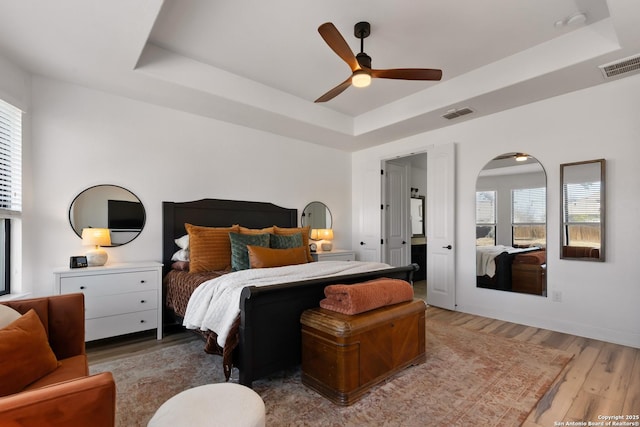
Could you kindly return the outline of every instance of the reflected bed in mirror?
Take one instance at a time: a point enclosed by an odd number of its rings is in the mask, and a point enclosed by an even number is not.
[[[604,239],[605,233],[605,159],[560,164],[561,192],[561,239],[560,258],[565,259],[588,261],[605,261]]]
[[[476,258],[477,286],[483,288],[546,296],[546,278],[547,274],[546,253],[546,174],[541,164],[534,157],[521,153],[507,153],[493,159],[480,171],[476,183]],[[516,157],[522,158],[517,162]]]
[[[111,238],[111,246],[118,246],[128,243],[136,238],[143,229],[146,219],[146,212],[139,198],[130,191],[122,187],[114,185],[96,185],[83,191],[75,197],[69,209],[69,222],[76,234],[81,237],[83,228],[109,228]]]

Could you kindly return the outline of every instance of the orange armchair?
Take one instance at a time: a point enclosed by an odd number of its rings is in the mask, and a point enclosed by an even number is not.
[[[89,372],[84,339],[84,294],[68,294],[48,297],[1,302],[24,315],[32,308],[41,320],[48,338],[49,344],[59,363],[58,367],[50,373],[30,384],[20,392],[0,397],[0,426],[74,426],[89,425],[98,427],[115,425],[115,410],[116,390],[112,374],[107,372],[89,376]]]

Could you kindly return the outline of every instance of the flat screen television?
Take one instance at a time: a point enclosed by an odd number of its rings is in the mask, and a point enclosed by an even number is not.
[[[145,220],[145,212],[142,203],[133,201],[115,200],[108,200],[108,229],[134,229],[139,230],[143,227]]]

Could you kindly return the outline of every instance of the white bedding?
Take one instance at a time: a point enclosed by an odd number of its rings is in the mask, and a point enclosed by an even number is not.
[[[217,342],[223,348],[232,324],[240,312],[239,306],[240,296],[243,288],[247,286],[264,286],[315,278],[344,275],[391,268],[388,264],[376,262],[342,261],[327,261],[281,267],[243,270],[227,274],[205,282],[196,288],[189,301],[184,318],[183,325],[189,329],[211,330],[217,334]]]
[[[477,276],[482,276],[486,275],[490,277],[494,276],[496,272],[495,258],[502,253],[506,252],[510,254],[535,251],[540,250],[540,247],[520,248],[516,248],[509,246],[498,245],[494,246],[476,246],[477,254],[476,260],[477,262]]]
[[[507,251],[510,247],[499,245],[495,246],[477,246],[477,255],[476,259],[477,263],[477,276],[482,276],[486,275],[490,277],[494,276],[496,272],[495,257],[502,253]]]

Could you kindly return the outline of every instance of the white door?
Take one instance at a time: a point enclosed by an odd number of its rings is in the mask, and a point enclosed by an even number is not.
[[[455,311],[455,249],[454,245],[455,237],[455,147],[453,143],[441,145],[435,146],[428,151],[427,187],[426,208],[427,260],[427,303],[431,305]]]
[[[354,204],[359,211],[357,226],[353,228],[360,232],[354,235],[353,248],[357,251],[358,255],[357,259],[361,261],[368,261],[379,262],[381,259],[380,247],[381,233],[381,172],[380,163],[367,164],[365,169],[359,174],[355,175],[353,179]]]
[[[386,236],[383,245],[385,256],[385,262],[394,266],[404,266],[410,264],[410,253],[409,255],[410,244],[408,238],[408,220],[409,216],[408,207],[409,200],[408,167],[405,165],[400,165],[387,162],[385,168],[385,191],[384,210],[385,232]]]

